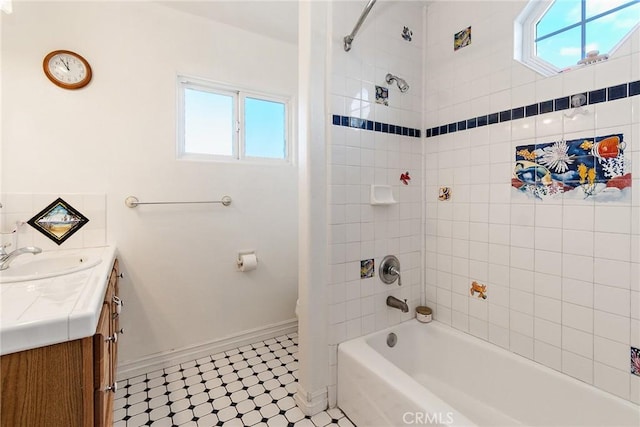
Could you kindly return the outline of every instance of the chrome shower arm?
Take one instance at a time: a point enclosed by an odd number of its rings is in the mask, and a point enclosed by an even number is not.
[[[351,48],[351,45],[356,35],[364,21],[368,15],[371,9],[377,0],[369,0],[352,31],[350,34],[344,37],[344,50],[348,52]]]

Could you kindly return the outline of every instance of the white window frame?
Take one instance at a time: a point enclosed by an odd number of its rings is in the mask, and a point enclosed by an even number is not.
[[[530,0],[515,20],[514,23],[514,58],[526,66],[539,73],[545,76],[551,76],[578,68],[583,67],[577,64],[568,68],[561,69],[550,63],[538,57],[535,53],[536,25],[556,0]],[[611,57],[615,52],[638,28],[640,24],[636,24],[609,52],[600,52],[600,54],[607,54]]]
[[[229,162],[236,162],[262,164],[293,164],[292,130],[291,107],[291,98],[283,95],[269,94],[258,91],[236,87],[203,79],[179,75],[177,79],[177,118],[176,129],[177,133],[176,156],[178,160]],[[233,96],[233,121],[235,125],[232,141],[232,155],[214,155],[202,153],[191,153],[185,151],[185,89],[191,89],[229,96]],[[284,105],[284,122],[285,138],[284,145],[285,153],[284,158],[273,158],[246,156],[246,145],[244,125],[245,119],[245,98],[255,99],[279,103]]]

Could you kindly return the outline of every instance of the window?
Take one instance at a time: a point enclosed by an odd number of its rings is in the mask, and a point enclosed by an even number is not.
[[[216,85],[206,82],[178,77],[179,97],[178,146],[178,158],[197,160],[235,160],[277,162],[290,161],[288,99],[281,97],[254,93]]]
[[[598,51],[600,55],[613,53],[640,24],[640,0],[569,0],[541,1],[531,0],[515,22],[515,58],[535,70],[545,75],[552,75],[568,68],[577,66],[578,62],[586,58],[589,52]]]

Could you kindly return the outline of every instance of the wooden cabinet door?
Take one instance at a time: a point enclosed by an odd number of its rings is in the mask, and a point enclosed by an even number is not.
[[[105,302],[102,309],[96,333],[93,338],[94,340],[94,425],[97,427],[110,426],[112,422],[113,402],[113,393],[111,390],[113,383],[113,372],[111,364],[111,343],[108,339],[111,335],[111,315],[109,307]]]
[[[0,427],[92,427],[94,423],[93,393],[92,338],[86,338],[0,356]]]
[[[119,297],[119,264],[117,258],[114,263],[109,282],[110,293],[108,290],[107,294],[110,299],[110,303],[112,327],[112,334],[116,333],[119,339],[121,334],[120,331],[120,312],[122,309],[122,302]],[[112,374],[115,381],[116,376],[117,358],[119,345],[117,341],[112,344]],[[119,301],[117,304],[115,300]]]

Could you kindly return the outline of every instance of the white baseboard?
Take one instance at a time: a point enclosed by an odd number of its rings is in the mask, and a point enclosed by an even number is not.
[[[305,391],[302,386],[298,382],[298,389],[294,396],[294,400],[303,413],[308,416],[312,416],[328,408],[328,397],[326,388],[319,390],[314,393],[310,393]]]
[[[120,362],[117,369],[117,379],[120,381],[158,370],[201,358],[218,353],[290,333],[296,332],[298,327],[297,318],[246,331],[227,337],[201,344],[153,354],[139,359]]]

